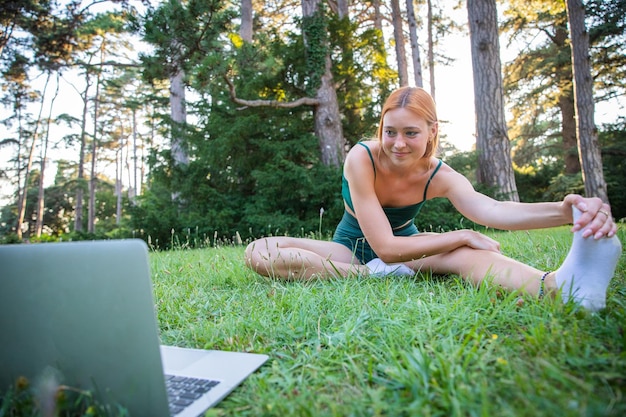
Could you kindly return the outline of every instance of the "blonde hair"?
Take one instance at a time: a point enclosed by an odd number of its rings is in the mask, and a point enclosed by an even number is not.
[[[382,109],[377,135],[379,142],[382,142],[383,127],[383,119],[387,112],[399,108],[405,108],[425,120],[430,127],[438,122],[435,103],[432,97],[427,91],[422,88],[416,87],[401,87],[391,93],[385,102]],[[437,134],[428,142],[424,157],[429,158],[435,155],[439,144],[439,135],[437,129]]]

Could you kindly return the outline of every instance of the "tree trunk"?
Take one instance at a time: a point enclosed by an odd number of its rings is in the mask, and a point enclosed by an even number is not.
[[[116,153],[116,161],[115,184],[116,208],[116,225],[119,225],[121,223],[122,211],[122,174],[123,161],[123,136],[124,135],[120,134],[118,145],[118,149]]]
[[[126,149],[126,153],[124,159],[124,164],[126,169],[127,179],[129,185],[128,190],[129,200],[131,199],[133,179],[132,170],[130,162],[131,154],[131,150],[129,149],[130,145],[130,137],[125,140],[121,140],[123,145]],[[123,123],[121,123],[121,129],[123,132]],[[122,188],[123,190],[123,183]]]
[[[581,168],[577,150],[575,107],[573,92],[571,85],[571,81],[573,77],[571,60],[568,62],[563,62],[559,59],[559,63],[554,70],[555,85],[559,86],[558,99],[558,104],[561,114],[561,124],[562,146],[564,158],[565,174],[575,174],[580,172]],[[559,50],[569,48],[569,53],[571,57],[571,45],[569,45],[569,35],[566,26],[566,16],[563,20],[559,19],[555,24],[555,28],[554,35],[550,38]]]
[[[39,136],[39,131],[46,93],[51,75],[51,71],[48,71],[41,99],[41,103],[38,117],[37,118],[34,131],[32,135],[32,142],[30,148],[24,179],[24,184],[18,199],[18,207],[16,231],[18,239],[22,240],[22,227],[24,222],[30,175],[32,168],[35,150]]]
[[[427,12],[428,20],[427,24],[428,26],[427,30],[428,36],[428,65],[429,71],[430,89],[430,93],[433,99],[436,101],[435,72],[434,48],[433,25],[432,0],[427,0],[427,6],[428,10]]]
[[[173,125],[172,127],[171,150],[173,161],[176,166],[186,166],[189,162],[189,158],[185,148],[183,136],[186,123],[186,104],[184,79],[185,73],[180,69],[170,77],[170,96],[171,116]]]
[[[561,124],[562,144],[564,152],[564,156],[565,174],[575,174],[580,172],[581,170],[580,162],[577,150],[575,110],[574,102],[572,96],[561,94],[558,100],[558,104],[561,114],[562,120]]]
[[[90,69],[85,66],[85,88],[83,92],[83,107],[81,125],[80,143],[77,178],[75,212],[74,229],[77,233],[83,230],[83,219],[84,179],[86,145],[86,126],[88,107],[88,92],[91,85],[90,75],[89,73]]]
[[[133,167],[132,192],[129,189],[129,199],[132,205],[136,205],[136,198],[140,193],[137,174],[138,170],[137,137],[137,129],[136,108],[133,108],[132,113],[132,120],[133,154]]]
[[[316,98],[319,100],[319,104],[315,109],[315,133],[319,140],[323,165],[341,167],[345,158],[345,150],[343,134],[337,97],[333,81],[331,70],[331,60],[328,55],[326,58],[326,70],[322,78],[321,85],[317,92]]]
[[[413,4],[413,0],[407,0],[406,2],[409,27],[410,42],[412,54],[412,61],[413,65],[415,86],[419,87],[423,87],[423,83],[422,68],[418,41],[417,26]]]
[[[241,0],[241,23],[239,32],[241,37],[244,42],[251,43],[253,39],[253,13],[252,0]]]
[[[337,13],[340,19],[347,18],[349,17],[349,0],[337,0]]]
[[[374,27],[382,33],[383,31],[382,19],[382,15],[380,9],[380,0],[372,0],[372,4],[374,9]]]
[[[43,146],[40,163],[40,177],[38,187],[38,194],[36,214],[35,235],[40,238],[43,232],[45,205],[45,190],[44,186],[46,163],[48,143],[49,143],[49,135],[47,131]],[[48,130],[49,128],[49,122],[48,124]]]
[[[477,178],[479,182],[493,189],[497,198],[505,200],[520,201],[516,188],[510,152],[510,146],[504,112],[504,104],[497,21],[496,0],[467,0],[473,71],[477,134],[478,168]]]
[[[332,75],[332,63],[327,43],[326,45],[315,45],[315,47],[322,47],[326,49],[326,53],[322,64],[324,67],[324,72],[321,77],[320,84],[316,92],[316,98],[318,102],[314,110],[315,126],[315,133],[319,141],[322,164],[329,166],[340,167],[343,163],[345,156],[345,140],[344,140],[338,101]],[[312,18],[317,14],[322,13],[320,0],[302,0],[303,19]],[[310,48],[306,31],[304,30],[305,47]]]
[[[392,20],[395,44],[396,58],[398,69],[399,83],[401,87],[409,85],[408,67],[406,58],[405,43],[405,39],[402,25],[403,21],[399,4],[399,0],[391,0]]]
[[[578,148],[585,188],[585,194],[589,197],[595,196],[608,203],[607,185],[604,179],[601,155],[598,139],[598,134],[594,120],[595,105],[593,98],[593,80],[591,74],[591,66],[589,60],[589,36],[585,24],[585,9],[581,0],[567,0],[566,4],[572,48],[572,66],[574,78],[574,96],[577,125]]]
[[[317,86],[315,90],[315,98],[309,97],[304,97],[291,102],[285,102],[274,100],[247,100],[237,97],[234,84],[226,75],[224,79],[229,87],[231,99],[235,102],[247,106],[255,107],[268,106],[287,108],[291,108],[303,105],[314,105],[315,134],[319,141],[321,160],[324,165],[340,167],[345,159],[345,142],[339,109],[338,101],[332,74],[332,65],[327,38],[324,34],[319,32],[325,30],[317,19],[324,19],[320,0],[302,0],[303,30],[306,58],[312,74],[309,84]],[[324,71],[318,80],[315,75],[321,67]],[[308,34],[309,30],[319,31],[314,34]],[[311,42],[318,42],[313,46]],[[323,55],[318,51],[325,51]]]
[[[187,114],[186,110],[185,77],[185,71],[183,67],[185,44],[175,37],[170,40],[173,52],[177,50],[171,58],[171,62],[169,80],[170,81],[169,96],[171,123],[171,145],[170,149],[173,166],[171,200],[177,205],[179,210],[184,208],[185,202],[178,187],[180,182],[178,178],[181,174],[182,170],[189,165],[189,158],[186,143]],[[180,5],[180,0],[173,0]]]
[[[349,0],[329,0],[327,3],[330,9],[333,13],[337,14],[340,19],[345,19],[343,18],[349,17]]]
[[[45,206],[45,198],[44,185],[46,166],[47,153],[49,145],[49,135],[52,111],[54,107],[54,104],[58,96],[59,90],[60,73],[57,72],[56,87],[55,93],[51,100],[46,123],[46,130],[41,157],[40,168],[40,177],[38,193],[38,198],[37,215],[35,231],[37,237],[41,237],[43,231],[43,227]]]
[[[98,134],[97,127],[99,115],[99,97],[101,82],[102,65],[104,49],[104,40],[101,46],[101,55],[100,64],[96,78],[96,90],[94,100],[93,133],[91,155],[91,164],[89,186],[88,213],[88,233],[95,233],[96,203],[97,171],[98,141]]]

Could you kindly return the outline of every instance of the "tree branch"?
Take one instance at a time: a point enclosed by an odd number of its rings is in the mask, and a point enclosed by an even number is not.
[[[125,63],[114,61],[104,61],[92,64],[92,63],[85,62],[81,61],[77,61],[74,65],[79,66],[84,68],[88,68],[106,66],[110,66],[118,68],[141,68],[143,65],[139,63]]]
[[[237,98],[234,85],[230,79],[225,75],[224,78],[229,87],[230,96],[232,101],[238,104],[248,107],[267,107],[290,108],[298,107],[304,105],[316,106],[320,104],[319,100],[314,98],[304,97],[294,101],[289,102],[285,102],[274,100],[248,100]]]

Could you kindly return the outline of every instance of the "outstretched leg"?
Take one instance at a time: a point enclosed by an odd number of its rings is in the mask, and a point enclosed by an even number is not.
[[[544,272],[499,253],[491,251],[475,249],[468,247],[462,247],[450,252],[431,256],[407,263],[411,267],[418,271],[430,271],[436,274],[456,274],[469,281],[478,285],[487,277],[492,278],[492,282],[508,290],[518,290],[535,295],[539,293],[541,286],[541,278]]]
[[[544,283],[545,293],[555,293],[560,289],[564,303],[571,299],[593,312],[605,307],[607,287],[614,274],[622,250],[620,240],[616,237],[595,240],[591,237],[583,239],[582,230],[574,233],[572,246],[565,260],[559,269],[547,275]],[[431,271],[435,273],[449,273],[461,275],[465,279],[478,284],[487,276],[493,277],[493,282],[510,290],[520,290],[536,295],[540,293],[544,272],[498,253],[473,249],[468,247],[463,247],[450,252],[432,256],[408,263],[413,269]],[[573,209],[575,220],[580,214],[577,209]]]

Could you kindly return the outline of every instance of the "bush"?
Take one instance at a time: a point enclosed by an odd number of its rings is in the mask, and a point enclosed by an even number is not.
[[[416,225],[421,232],[443,232],[462,229],[474,229],[480,226],[466,218],[456,210],[456,209],[446,198],[437,198],[427,201],[424,205],[415,220]]]
[[[3,236],[0,236],[0,244],[13,244],[22,243],[22,240],[18,238],[17,234],[13,233],[9,233]]]

